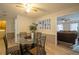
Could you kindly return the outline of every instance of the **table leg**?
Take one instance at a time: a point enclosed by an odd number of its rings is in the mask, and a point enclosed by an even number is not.
[[[23,54],[22,43],[21,45],[20,43],[20,50],[22,56]]]

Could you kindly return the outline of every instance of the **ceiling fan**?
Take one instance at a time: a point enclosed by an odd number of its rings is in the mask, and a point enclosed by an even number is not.
[[[38,11],[46,12],[46,10],[42,8],[38,7],[32,6],[32,4],[16,4],[16,7],[21,8],[25,8],[27,12],[40,12]]]
[[[68,18],[62,18],[60,19],[64,22],[69,22],[73,20],[69,18]]]

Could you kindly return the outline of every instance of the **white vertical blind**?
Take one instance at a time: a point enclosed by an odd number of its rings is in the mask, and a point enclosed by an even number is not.
[[[78,23],[73,23],[71,24],[70,25],[70,31],[77,31]]]
[[[58,24],[57,27],[57,31],[62,31],[63,29],[63,24]]]

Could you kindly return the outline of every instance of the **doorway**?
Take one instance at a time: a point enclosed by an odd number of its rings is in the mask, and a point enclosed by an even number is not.
[[[5,52],[4,43],[3,38],[6,32],[6,20],[0,20],[0,55],[3,55]]]
[[[57,45],[62,47],[64,50],[73,51],[73,48],[75,48],[73,47],[76,41],[77,35],[78,34],[78,31],[79,30],[78,27],[79,25],[78,24],[79,24],[79,12],[75,12],[71,14],[65,15],[64,16],[61,16],[57,18]],[[79,49],[79,48],[78,48]],[[76,51],[76,50],[75,51]],[[79,51],[79,50],[78,50]]]

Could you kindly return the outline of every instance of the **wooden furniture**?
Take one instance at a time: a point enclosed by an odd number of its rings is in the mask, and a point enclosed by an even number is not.
[[[36,38],[35,37],[36,41],[35,47],[33,47],[33,48],[29,50],[33,55],[46,55],[45,46],[46,37],[45,34],[39,33],[37,33],[35,34]]]
[[[19,45],[18,45],[14,43],[13,42],[12,40],[14,39],[12,39],[9,41],[6,36],[6,34],[3,39],[4,41],[5,47],[6,55],[10,54],[13,55],[19,55],[20,54]],[[11,43],[11,41],[12,41],[12,42]],[[13,44],[12,45],[12,43],[13,43]],[[12,46],[9,46],[10,45]]]
[[[60,31],[62,32],[57,32],[57,39],[58,41],[62,41],[73,44],[75,43],[75,39],[77,38],[77,32],[71,31]]]

